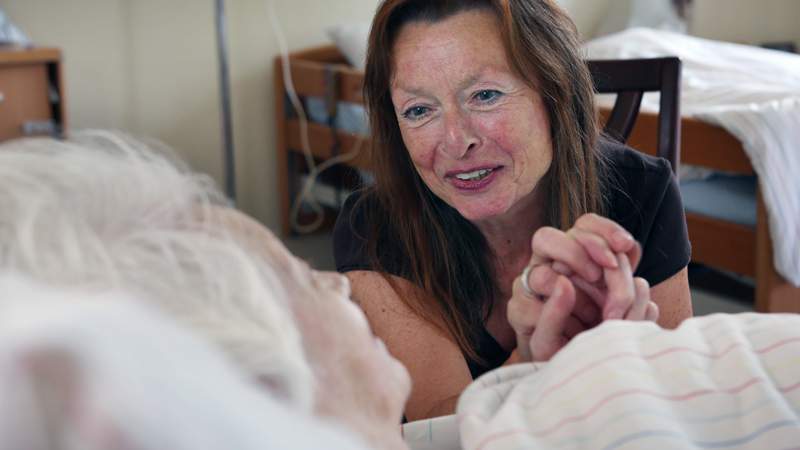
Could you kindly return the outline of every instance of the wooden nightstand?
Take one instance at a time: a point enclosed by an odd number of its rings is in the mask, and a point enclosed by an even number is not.
[[[61,69],[61,50],[50,48],[24,48],[9,46],[0,46],[0,141],[25,136],[61,136],[66,127],[66,121]]]

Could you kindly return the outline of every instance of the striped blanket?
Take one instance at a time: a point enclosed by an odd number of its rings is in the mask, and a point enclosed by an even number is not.
[[[751,314],[731,315],[720,314],[686,320],[676,331],[665,331],[650,323],[612,321],[577,337],[548,363],[516,365],[493,371],[476,380],[460,398],[456,419],[462,448],[467,450],[562,449],[735,449],[800,449],[800,316]]]

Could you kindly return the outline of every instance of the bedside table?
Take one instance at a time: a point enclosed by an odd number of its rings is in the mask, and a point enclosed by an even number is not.
[[[23,48],[11,46],[0,46],[0,141],[25,136],[61,136],[66,125],[61,68],[61,51],[53,48]]]

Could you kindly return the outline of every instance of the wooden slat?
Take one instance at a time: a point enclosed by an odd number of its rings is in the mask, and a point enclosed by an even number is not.
[[[793,286],[787,281],[775,270],[773,262],[773,243],[770,236],[766,211],[763,199],[759,192],[757,203],[757,239],[756,270],[757,275],[755,308],[757,312],[786,313],[800,313],[800,287]]]
[[[290,55],[290,71],[296,92],[301,96],[316,96],[321,97],[325,96],[326,71],[333,70],[337,74],[339,87],[337,94],[337,100],[358,103],[363,103],[362,89],[364,73],[348,65],[344,58],[335,46],[327,46],[294,53]]]
[[[327,45],[325,46],[320,46],[293,52],[289,55],[291,59],[298,59],[330,63],[346,64],[346,60],[342,54],[335,45]]]
[[[50,62],[59,62],[61,53],[59,49],[53,48],[40,48],[34,47],[30,48],[26,48],[15,46],[4,46],[0,48],[0,65],[24,64]]]
[[[723,128],[691,118],[682,118],[681,123],[681,137],[680,160],[681,164],[688,164],[747,175],[753,175],[753,169],[741,143]],[[658,126],[657,114],[648,112],[640,112],[632,133],[627,143],[630,146],[650,155],[656,155],[657,147],[656,139]],[[606,108],[600,108],[601,124],[611,111]]]
[[[640,112],[635,124],[634,128],[627,142],[628,145],[650,155],[657,156],[657,147],[658,143],[656,138],[657,134],[657,115],[650,115]]]
[[[337,70],[339,78],[339,89],[337,94],[338,100],[358,103],[362,103],[363,99],[361,87],[363,82],[363,74],[345,65],[340,64],[328,65],[310,61],[290,60],[291,74],[295,89],[299,96],[325,97],[326,67]]]
[[[773,287],[773,288],[769,295],[767,310],[768,312],[779,313],[800,313],[800,287],[793,286],[784,280],[783,282]]]
[[[687,212],[686,217],[690,241],[692,246],[692,261],[713,266],[751,277],[756,277],[756,230],[749,227]]]
[[[333,156],[332,151],[334,141],[330,128],[320,124],[308,123],[309,144],[312,155],[319,160],[327,160]],[[350,153],[358,145],[360,149],[357,157],[347,162],[347,165],[368,170],[368,151],[366,138],[350,133],[338,132],[337,134],[340,144],[340,154]],[[288,120],[286,124],[288,147],[293,151],[298,152],[302,152],[301,129],[299,120]]]
[[[685,163],[748,175],[753,175],[753,169],[749,159],[744,150],[740,141],[723,128],[692,118],[684,118],[682,122],[681,159]]]
[[[775,306],[770,304],[770,297],[774,286],[778,284],[779,278],[778,274],[773,270],[773,256],[772,241],[769,234],[768,223],[766,215],[766,211],[759,188],[757,203],[757,266],[756,268],[757,274],[755,310],[759,312],[769,312]]]

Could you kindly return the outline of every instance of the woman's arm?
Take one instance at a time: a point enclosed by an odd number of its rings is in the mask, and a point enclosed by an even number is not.
[[[412,378],[412,391],[406,407],[406,417],[409,421],[454,413],[458,397],[472,380],[466,361],[456,343],[435,326],[418,316],[402,301],[401,296],[415,295],[415,290],[409,281],[396,277],[392,277],[401,292],[396,292],[380,273],[369,271],[353,271],[345,274],[351,282],[352,297],[363,309],[375,335],[383,340],[391,354],[405,365]]]
[[[674,329],[684,320],[692,317],[693,313],[690,290],[688,280],[688,269],[685,267],[674,275],[654,286],[650,289],[652,301],[659,307],[659,318],[657,322],[660,326],[670,329]]]

